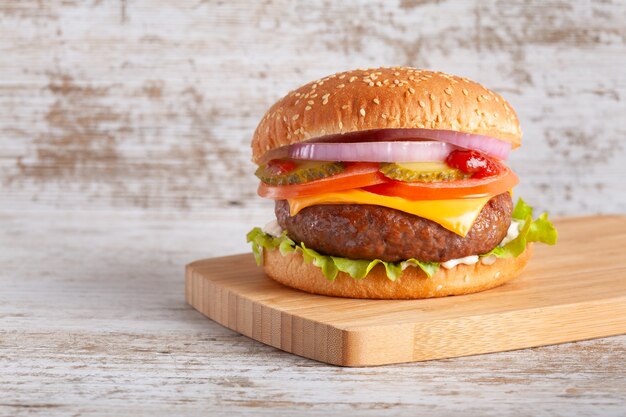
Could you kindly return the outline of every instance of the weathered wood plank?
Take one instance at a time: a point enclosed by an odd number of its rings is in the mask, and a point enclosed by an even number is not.
[[[525,145],[510,161],[523,180],[517,191],[541,207],[562,214],[584,214],[625,211],[626,148],[621,145],[626,129],[625,118],[626,4],[609,1],[569,2],[526,2],[506,1],[490,4],[476,1],[424,2],[307,2],[297,6],[281,1],[252,4],[244,2],[143,2],[0,2],[0,178],[3,207],[71,208],[135,208],[165,211],[196,210],[229,210],[232,206],[259,207],[248,144],[252,131],[269,104],[295,86],[328,73],[353,67],[400,64],[439,69],[474,78],[503,93],[518,110],[525,132]]]
[[[346,68],[401,64],[438,69],[471,77],[504,94],[517,109],[525,132],[525,145],[510,161],[523,180],[517,191],[540,208],[563,214],[626,212],[625,118],[626,4],[618,1],[556,2],[403,1],[395,2],[293,2],[133,1],[0,1],[0,292],[0,415],[224,415],[236,412],[258,415],[292,415],[294,410],[323,415],[357,412],[373,415],[427,412],[431,415],[621,415],[626,405],[623,373],[626,341],[623,337],[494,355],[363,370],[325,367],[260,345],[208,321],[183,304],[183,265],[193,259],[247,251],[243,236],[248,229],[271,218],[271,204],[254,197],[256,184],[248,151],[249,137],[267,107],[282,94],[306,81]]]
[[[212,249],[207,235],[241,227],[233,224],[222,226],[208,216],[191,216],[185,219],[167,215],[127,213],[73,213],[17,213],[0,215],[0,285],[0,415],[14,416],[29,415],[292,415],[296,411],[319,415],[344,415],[353,411],[372,416],[424,413],[435,416],[458,414],[473,416],[531,415],[569,416],[573,414],[615,416],[623,414],[625,399],[626,336],[497,354],[374,368],[340,368],[327,366],[274,349],[238,335],[204,318],[185,304],[182,265],[190,259],[239,249],[227,246]]]

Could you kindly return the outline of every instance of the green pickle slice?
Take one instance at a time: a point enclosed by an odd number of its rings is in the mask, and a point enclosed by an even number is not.
[[[449,181],[466,178],[469,176],[458,169],[450,167],[443,162],[416,162],[412,163],[381,163],[380,172],[384,174],[388,178],[405,182],[438,182]]]
[[[324,178],[343,172],[345,168],[344,164],[340,162],[324,161],[316,161],[290,160],[289,163],[296,166],[286,172],[278,173],[276,169],[267,164],[262,165],[256,170],[255,175],[263,182],[269,185],[291,185],[300,184]]]

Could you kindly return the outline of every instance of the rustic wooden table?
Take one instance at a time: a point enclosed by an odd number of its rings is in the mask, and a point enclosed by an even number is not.
[[[490,355],[375,368],[352,369],[332,367],[287,354],[234,333],[202,317],[183,302],[184,264],[196,259],[246,251],[245,232],[271,219],[271,205],[255,197],[256,184],[248,146],[255,125],[273,101],[301,83],[344,69],[385,65],[408,65],[458,73],[488,85],[505,96],[518,111],[525,134],[523,147],[509,162],[523,181],[515,191],[552,216],[626,212],[625,82],[626,40],[625,2],[598,0],[581,2],[500,0],[367,2],[209,1],[0,1],[0,415],[273,415],[410,414],[488,416],[625,415],[626,406],[626,336]]]
[[[176,216],[73,212],[0,214],[0,283],[0,414],[9,416],[30,415],[273,415],[293,415],[295,411],[319,415],[343,415],[354,412],[369,415],[428,414],[434,416],[462,415],[481,416],[524,415],[542,416],[604,415],[623,416],[626,405],[626,336],[503,353],[374,368],[342,368],[325,365],[274,349],[235,333],[203,317],[183,302],[183,265],[192,259],[228,251],[227,247],[211,253],[207,237],[220,233],[220,220],[212,216]]]

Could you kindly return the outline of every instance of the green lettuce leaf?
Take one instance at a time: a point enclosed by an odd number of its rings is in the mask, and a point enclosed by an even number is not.
[[[544,213],[535,220],[533,220],[533,209],[520,198],[513,211],[512,216],[512,220],[520,224],[519,234],[515,239],[502,246],[498,246],[488,253],[480,256],[496,255],[496,257],[505,258],[517,257],[524,252],[528,243],[535,242],[539,242],[551,245],[556,244],[558,234],[554,226],[548,219],[548,214]]]
[[[413,259],[395,263],[383,261],[379,259],[371,260],[355,260],[346,258],[323,255],[301,243],[297,244],[287,236],[285,231],[279,238],[267,234],[257,227],[250,231],[247,235],[247,241],[252,244],[252,248],[257,264],[261,265],[263,260],[262,251],[278,248],[282,255],[297,251],[301,252],[305,261],[319,267],[326,278],[331,281],[335,279],[339,272],[344,272],[356,279],[363,279],[378,264],[383,264],[388,278],[394,282],[401,274],[403,269],[410,266],[418,267],[424,271],[429,277],[436,273],[439,267],[439,263],[429,262],[423,262]]]
[[[282,255],[297,251],[301,253],[305,261],[319,267],[326,278],[331,281],[335,279],[339,272],[343,272],[356,279],[364,279],[377,264],[382,264],[385,268],[387,277],[392,281],[396,280],[406,268],[411,266],[420,268],[429,277],[433,276],[439,269],[439,263],[433,262],[424,262],[413,258],[400,262],[386,262],[379,259],[371,260],[357,260],[340,257],[323,255],[301,243],[299,244],[290,239],[285,232],[278,238],[267,234],[257,227],[250,231],[247,235],[247,241],[252,244],[252,250],[258,265],[262,264],[264,249],[272,250],[278,248]],[[533,209],[520,198],[512,213],[512,219],[520,224],[519,234],[515,239],[503,246],[499,246],[487,253],[479,256],[494,255],[501,258],[517,257],[524,252],[528,243],[533,242],[540,242],[552,245],[556,243],[558,235],[556,229],[547,217],[547,213],[543,213],[538,219],[532,220]]]

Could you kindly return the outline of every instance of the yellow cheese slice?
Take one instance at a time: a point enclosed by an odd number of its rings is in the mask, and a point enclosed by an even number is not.
[[[288,199],[291,217],[306,207],[323,204],[366,204],[382,206],[402,211],[428,219],[461,236],[466,236],[483,207],[491,197],[467,199],[435,200],[412,201],[397,197],[379,195],[358,189],[329,193],[306,197]]]

